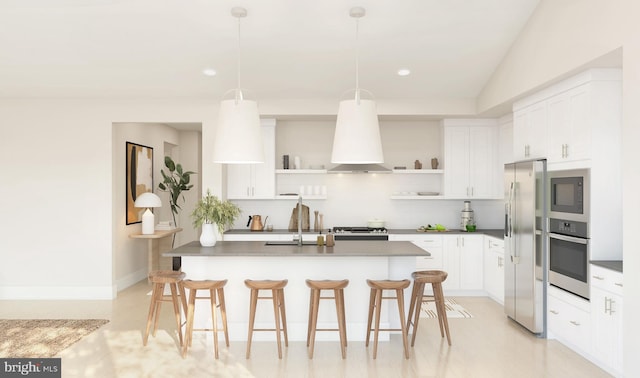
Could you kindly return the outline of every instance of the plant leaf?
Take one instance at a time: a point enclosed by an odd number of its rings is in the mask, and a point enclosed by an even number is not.
[[[165,156],[165,165],[169,170],[170,172],[174,172],[175,170],[175,164],[173,160],[172,160],[170,156]]]

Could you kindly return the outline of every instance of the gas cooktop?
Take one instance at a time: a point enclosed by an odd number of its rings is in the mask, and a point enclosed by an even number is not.
[[[333,231],[335,235],[335,240],[388,240],[387,228],[352,227],[333,227]]]
[[[337,234],[387,234],[387,229],[383,227],[381,228],[359,227],[333,227],[333,232]]]

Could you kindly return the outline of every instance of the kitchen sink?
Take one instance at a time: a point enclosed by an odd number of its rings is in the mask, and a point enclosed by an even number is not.
[[[264,243],[266,244],[264,245],[271,246],[280,246],[289,245],[293,246],[298,245],[298,241],[268,241]],[[317,245],[316,241],[303,241],[302,245]]]

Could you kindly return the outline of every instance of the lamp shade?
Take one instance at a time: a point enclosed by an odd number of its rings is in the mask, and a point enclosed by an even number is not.
[[[230,99],[221,101],[215,143],[214,141],[213,161],[217,163],[236,164],[264,163],[264,152],[258,107],[256,102],[242,99],[238,100],[234,99]]]
[[[384,160],[375,101],[371,100],[357,99],[345,100],[340,102],[338,112],[332,152],[331,162],[341,164],[358,164],[383,163]]]
[[[148,208],[161,207],[162,203],[160,197],[153,193],[149,192],[145,192],[137,197],[134,203],[134,207],[144,208]]]

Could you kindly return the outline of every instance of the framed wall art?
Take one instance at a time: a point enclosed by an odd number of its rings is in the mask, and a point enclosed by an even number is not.
[[[153,148],[146,146],[130,142],[126,142],[126,223],[127,225],[141,222],[142,212],[144,209],[134,207],[134,202],[139,195],[145,192],[153,192]]]

